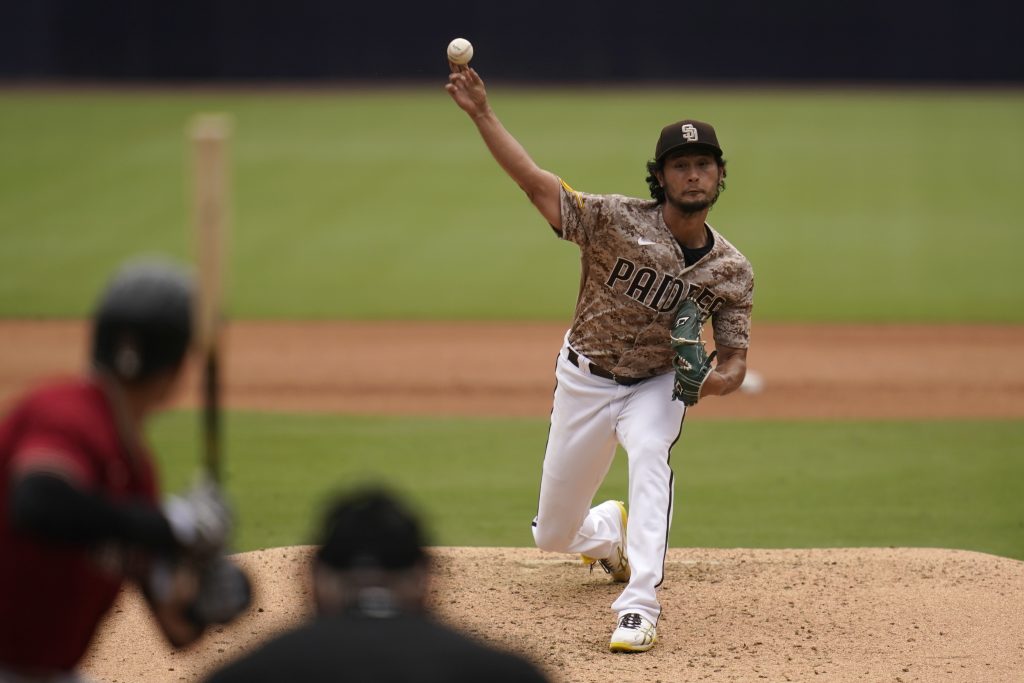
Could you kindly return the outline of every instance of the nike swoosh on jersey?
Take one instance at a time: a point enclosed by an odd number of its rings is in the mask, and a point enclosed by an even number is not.
[[[638,238],[639,246],[645,246],[654,245],[658,243],[652,240],[647,239],[643,237]]]

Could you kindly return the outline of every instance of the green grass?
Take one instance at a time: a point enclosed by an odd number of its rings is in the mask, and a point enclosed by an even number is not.
[[[1024,501],[1019,487],[1024,478],[1024,424],[1012,422],[902,423],[891,422],[799,423],[687,422],[672,462],[677,482],[672,546],[769,547],[917,546],[971,549],[1024,560]],[[241,519],[236,547],[241,550],[312,542],[316,517],[331,494],[358,483],[383,482],[409,497],[426,518],[435,544],[532,546],[529,523],[534,516],[547,423],[542,420],[453,420],[232,413],[227,421],[228,489]],[[193,413],[175,413],[159,417],[152,430],[169,491],[185,487],[195,467],[198,424]],[[624,459],[620,453],[597,499],[626,497]]]
[[[0,91],[0,316],[79,316],[87,312],[98,287],[118,261],[141,250],[188,254],[184,124],[195,111],[221,110],[233,114],[237,133],[233,148],[235,225],[231,259],[229,314],[236,317],[567,319],[575,303],[579,256],[573,246],[555,240],[523,196],[493,163],[469,121],[448,99],[439,86],[384,90],[201,92]],[[1024,95],[1021,91],[686,89],[526,89],[490,84],[495,109],[538,161],[584,191],[645,195],[644,166],[662,125],[687,115],[714,121],[729,159],[729,187],[710,219],[753,261],[757,276],[756,317],[763,320],[976,321],[1024,322],[1024,281],[1017,274],[1017,256],[1024,248],[1024,194],[1015,187],[1024,175]]]

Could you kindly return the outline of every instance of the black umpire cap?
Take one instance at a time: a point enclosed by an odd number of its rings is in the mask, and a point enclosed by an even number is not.
[[[317,558],[320,563],[337,570],[370,569],[397,571],[407,569],[426,561],[422,529],[416,517],[392,494],[380,488],[368,488],[348,495],[335,502],[326,516]]]
[[[655,159],[660,164],[668,154],[684,149],[709,152],[718,158],[722,158],[723,152],[719,144],[715,130],[711,124],[691,119],[687,119],[665,126],[662,130],[656,146]]]
[[[191,278],[183,269],[166,260],[146,259],[128,262],[112,278],[100,298],[93,316],[92,360],[95,365],[110,372],[122,380],[132,382],[148,378],[161,371],[178,369],[185,357],[192,335],[192,306],[193,286]]]

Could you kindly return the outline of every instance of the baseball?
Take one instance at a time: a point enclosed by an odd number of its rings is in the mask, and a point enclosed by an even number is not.
[[[745,393],[754,394],[759,393],[764,390],[765,384],[763,377],[759,372],[752,370],[748,370],[744,379],[740,387],[740,390]]]
[[[453,63],[459,65],[464,65],[469,63],[473,56],[473,46],[469,41],[463,38],[456,38],[450,42],[447,48],[447,58]]]

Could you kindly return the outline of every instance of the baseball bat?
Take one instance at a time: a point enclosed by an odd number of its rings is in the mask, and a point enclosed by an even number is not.
[[[193,119],[190,130],[193,162],[193,222],[197,272],[197,289],[195,307],[195,331],[196,347],[201,369],[201,401],[202,467],[213,481],[220,482],[222,478],[221,383],[220,378],[222,307],[226,244],[229,221],[229,207],[228,146],[231,130],[230,122],[224,114],[200,114]]]

